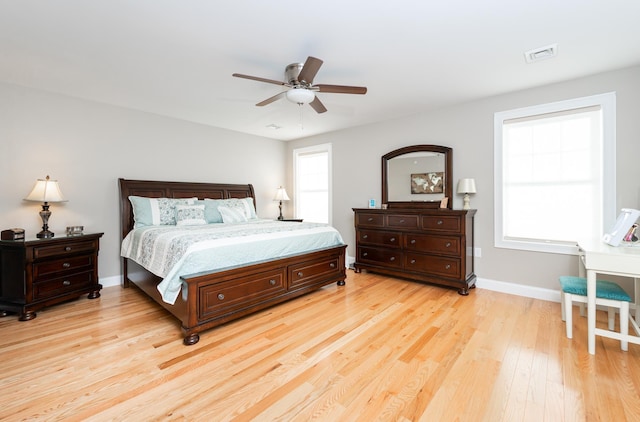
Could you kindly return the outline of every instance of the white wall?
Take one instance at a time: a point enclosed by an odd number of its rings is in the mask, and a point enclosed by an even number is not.
[[[40,204],[23,201],[37,179],[50,175],[52,179],[57,179],[68,202],[51,205],[50,229],[58,236],[64,235],[67,225],[85,225],[85,232],[103,232],[99,261],[100,279],[117,277],[120,273],[119,245],[120,239],[118,178],[229,183],[253,183],[256,194],[258,215],[274,219],[278,214],[277,203],[272,200],[277,187],[285,184],[285,146],[283,142],[238,133],[136,111],[0,83],[0,160],[2,172],[0,179],[0,228],[23,227],[31,238],[41,229]]]
[[[333,143],[333,222],[349,245],[348,254],[355,256],[355,240],[352,207],[366,207],[370,197],[380,203],[381,189],[381,155],[401,147],[416,144],[437,144],[453,147],[453,174],[454,188],[459,178],[475,177],[478,193],[471,197],[472,208],[477,208],[475,232],[476,246],[481,248],[483,257],[476,259],[476,274],[483,279],[540,287],[547,289],[557,289],[557,276],[577,273],[578,264],[576,256],[558,255],[493,248],[494,209],[493,198],[493,120],[494,112],[613,91],[617,91],[617,208],[626,207],[640,208],[640,117],[640,66],[556,84],[487,98],[431,112],[420,113],[408,118],[393,120],[290,142],[288,157],[293,148],[322,143]],[[462,208],[462,196],[454,195],[454,208]]]

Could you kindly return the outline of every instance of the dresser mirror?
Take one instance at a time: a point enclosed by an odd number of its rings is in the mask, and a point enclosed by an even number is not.
[[[448,198],[445,207],[452,209],[452,148],[436,145],[413,145],[394,150],[382,156],[382,204],[390,208],[440,208],[444,198]]]

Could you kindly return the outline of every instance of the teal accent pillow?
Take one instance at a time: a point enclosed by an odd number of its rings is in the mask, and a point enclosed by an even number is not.
[[[238,208],[245,216],[247,220],[258,219],[255,209],[253,198],[231,198],[229,199],[205,199],[201,201],[200,200],[195,203],[199,204],[204,203],[205,207],[205,218],[208,223],[222,223],[223,219],[221,214],[218,209],[221,206],[231,208]]]
[[[205,219],[209,224],[216,223],[222,223],[223,221],[222,217],[218,209],[218,205],[217,200],[209,199],[200,200],[196,201],[196,204],[202,204],[206,207],[204,209]]]
[[[175,214],[176,205],[189,205],[194,203],[194,199],[190,198],[183,199],[169,198],[153,198],[134,196],[128,196],[132,205],[134,217],[134,228],[137,228],[152,225],[176,225]]]

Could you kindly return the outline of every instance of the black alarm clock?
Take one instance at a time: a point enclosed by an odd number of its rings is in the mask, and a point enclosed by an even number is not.
[[[0,234],[1,241],[2,240],[24,240],[25,238],[25,233],[24,229],[20,228],[10,228],[12,229],[3,230]]]

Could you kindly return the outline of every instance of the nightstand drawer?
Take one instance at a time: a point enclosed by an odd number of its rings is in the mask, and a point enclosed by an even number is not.
[[[47,276],[62,276],[66,273],[74,273],[82,269],[92,269],[94,262],[94,255],[81,255],[79,256],[71,256],[66,258],[36,263],[33,267],[33,275],[34,281],[38,281],[41,278]]]
[[[40,259],[53,256],[58,257],[83,252],[90,252],[97,251],[98,247],[98,240],[92,240],[86,241],[79,240],[71,242],[71,241],[53,245],[43,246],[37,246],[33,248],[33,259]]]
[[[74,274],[67,277],[61,277],[45,281],[39,282],[33,284],[33,296],[34,300],[44,299],[57,296],[68,292],[85,288],[95,282],[92,271],[86,271],[88,272]]]

